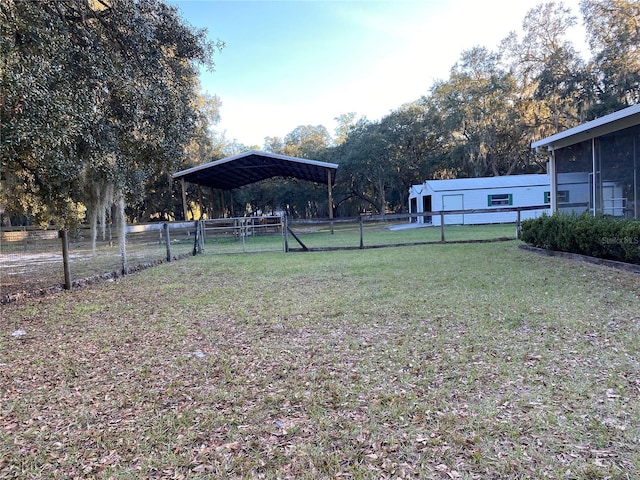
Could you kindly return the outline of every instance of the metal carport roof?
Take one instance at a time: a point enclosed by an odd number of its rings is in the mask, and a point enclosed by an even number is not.
[[[246,185],[274,177],[284,177],[293,178],[320,183],[335,182],[337,164],[312,160],[260,151],[252,150],[240,154],[211,162],[172,174],[173,179],[223,190],[231,190]]]

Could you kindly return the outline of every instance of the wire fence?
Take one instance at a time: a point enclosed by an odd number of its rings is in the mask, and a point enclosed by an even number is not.
[[[264,252],[286,252],[376,248],[380,247],[452,242],[471,242],[515,239],[519,237],[521,215],[527,211],[529,216],[536,215],[549,207],[544,205],[538,207],[502,208],[502,223],[464,225],[464,216],[471,211],[428,212],[332,219],[304,220],[293,220],[280,216],[245,217],[202,220],[197,222],[170,222],[127,226],[123,249],[116,233],[108,229],[94,238],[91,229],[82,229],[72,232],[59,232],[54,230],[16,229],[1,229],[0,234],[0,304],[28,297],[116,277],[144,268],[198,253],[215,254],[234,254]],[[495,209],[473,210],[473,215],[497,214]]]
[[[212,254],[239,253],[253,253],[284,250],[284,216],[253,216],[230,218],[213,219],[201,221],[202,241],[202,247],[203,253]]]
[[[169,260],[180,258],[193,253],[196,246],[198,227],[196,222],[184,222],[127,226],[125,249],[122,249],[117,234],[107,229],[104,235],[98,235],[94,242],[91,230],[81,229],[71,232],[61,232],[56,230],[12,229],[3,228],[0,234],[0,303],[7,303],[26,296],[33,296],[115,277]]]
[[[286,225],[285,244],[285,251],[305,251],[343,249],[360,249],[396,246],[454,242],[477,242],[519,239],[522,218],[534,217],[548,210],[548,205],[526,207],[508,207],[466,210],[454,210],[405,214],[392,214],[334,219],[288,221]],[[499,213],[500,221],[495,220]]]

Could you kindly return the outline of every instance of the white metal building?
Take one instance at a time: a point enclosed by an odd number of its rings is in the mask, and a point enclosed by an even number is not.
[[[491,177],[469,178],[441,180],[428,180],[419,185],[413,185],[409,191],[409,212],[414,213],[460,210],[495,209],[507,207],[521,207],[550,205],[550,180],[548,174],[531,174],[527,175],[511,175]],[[471,224],[510,223],[516,221],[516,212],[499,212],[493,213],[477,213],[447,214],[444,218],[445,224]],[[412,222],[436,225],[440,225],[441,219],[439,215],[410,217]],[[521,212],[521,219],[532,218],[542,215],[543,212],[550,213],[550,208],[526,211]]]
[[[474,224],[507,223],[515,222],[517,215],[515,211],[488,213],[473,213],[472,210],[544,206],[548,207],[543,209],[521,211],[521,220],[538,217],[544,213],[551,214],[551,182],[548,174],[530,174],[442,180],[429,180],[419,185],[413,185],[409,191],[409,212],[414,213],[465,210],[470,213],[445,214],[445,224]],[[580,213],[589,210],[592,175],[588,172],[568,172],[557,174],[557,206],[559,210]],[[619,182],[602,180],[603,214],[622,217],[626,203],[623,197],[623,185]],[[440,215],[410,217],[413,223],[435,225],[440,225],[441,219]]]

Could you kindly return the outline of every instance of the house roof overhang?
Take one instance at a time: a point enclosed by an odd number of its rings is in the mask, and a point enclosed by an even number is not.
[[[640,124],[640,104],[637,104],[569,129],[546,138],[532,143],[530,147],[538,152],[550,151],[576,144],[584,141]]]
[[[250,150],[237,155],[225,158],[187,169],[173,174],[171,178],[223,190],[231,190],[246,185],[274,177],[297,178],[303,180],[319,183],[335,182],[335,176],[338,165],[337,164],[307,159],[254,150]]]

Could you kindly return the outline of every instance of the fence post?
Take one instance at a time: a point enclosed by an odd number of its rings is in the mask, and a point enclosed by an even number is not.
[[[125,211],[125,204],[124,197],[120,194],[119,194],[117,210],[118,211],[119,247],[121,257],[122,267],[122,276],[129,274],[128,262],[126,248],[126,237],[127,229]]]
[[[169,223],[164,223],[163,227],[165,232],[166,254],[166,256],[167,262],[171,262],[172,258],[171,249],[170,228],[170,227]]]
[[[521,229],[521,211],[519,207],[517,210],[516,230],[516,239],[520,239]]]
[[[195,221],[195,226],[196,228],[194,237],[194,243],[192,255],[195,256],[199,253],[199,238],[200,234],[199,223],[198,221]]]
[[[239,220],[240,230],[240,234],[242,241],[243,253],[246,253],[246,246],[247,224],[247,217],[244,217]]]
[[[199,236],[200,242],[199,241],[200,254],[205,253],[205,221],[200,219],[199,224]]]
[[[288,215],[284,214],[284,230],[283,234],[284,238],[284,249],[285,253],[289,253],[288,234],[288,228],[289,230],[288,223]]]
[[[59,230],[59,235],[60,239],[61,237],[63,258],[64,280],[64,288],[67,290],[71,290],[72,286],[70,267],[69,249],[68,238],[68,234],[67,230]]]
[[[363,219],[361,215],[359,217],[359,224],[360,240],[360,244],[359,248],[362,249],[364,248],[363,235]]]
[[[441,227],[441,242],[444,243],[445,241],[445,218],[444,211],[440,211]]]

